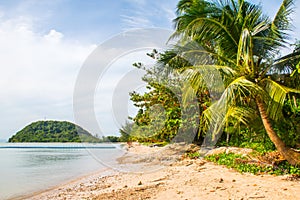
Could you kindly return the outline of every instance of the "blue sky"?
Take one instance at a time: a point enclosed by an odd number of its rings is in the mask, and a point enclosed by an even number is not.
[[[53,119],[73,121],[73,92],[76,78],[83,63],[88,56],[98,45],[120,33],[135,28],[151,28],[156,27],[168,29],[172,29],[172,20],[175,16],[176,0],[113,0],[109,1],[99,0],[10,0],[0,0],[0,64],[1,68],[0,79],[0,122],[0,138],[6,139],[26,125],[33,121],[44,119]],[[278,9],[281,1],[262,1],[263,8],[270,16],[274,16],[274,11]],[[299,13],[300,5],[299,0],[296,3],[296,10],[293,18],[295,27],[299,27],[293,36],[295,39],[300,29],[300,18]],[[113,120],[105,122],[107,134],[116,134],[120,124],[114,124]],[[119,60],[115,65],[131,68],[131,63],[137,60],[131,54],[121,65]],[[109,110],[103,110],[98,106],[96,110],[104,116]],[[259,3],[259,0],[252,0],[251,2]],[[138,58],[142,57],[140,52]]]
[[[162,2],[145,0],[115,0],[111,1],[97,0],[89,0],[85,1],[79,0],[12,0],[10,1],[0,1],[0,9],[5,13],[3,18],[8,19],[22,17],[27,17],[34,23],[33,30],[41,34],[46,34],[51,29],[61,32],[68,38],[75,38],[84,41],[96,43],[113,35],[132,27],[163,27],[172,28],[170,21],[175,16],[173,11],[176,5],[176,1],[168,0]]]

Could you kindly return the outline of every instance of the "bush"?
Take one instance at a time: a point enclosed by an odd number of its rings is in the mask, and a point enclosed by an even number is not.
[[[225,153],[224,153],[216,155],[212,155],[205,157],[206,160],[214,162],[220,165],[224,165],[231,168],[235,169],[240,172],[242,173],[246,172],[255,174],[268,173],[266,174],[282,175],[289,174],[300,175],[300,168],[291,165],[287,162],[285,161],[281,163],[276,166],[263,165],[255,164],[250,164],[248,158],[244,157],[244,156],[231,153],[227,154]]]

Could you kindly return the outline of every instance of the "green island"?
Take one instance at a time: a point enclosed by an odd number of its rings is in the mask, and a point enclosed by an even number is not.
[[[22,143],[23,142],[63,142],[61,143],[70,142],[74,142],[78,143],[83,142],[91,143],[108,142],[118,142],[118,137],[113,136],[109,136],[101,138],[96,137],[81,127],[73,123],[65,121],[53,121],[47,120],[49,121],[40,121],[34,122],[28,125],[10,138],[9,138],[8,142],[14,143],[18,142]]]

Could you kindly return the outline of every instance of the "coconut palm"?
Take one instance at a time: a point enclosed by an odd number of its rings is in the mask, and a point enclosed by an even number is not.
[[[284,82],[276,80],[272,75],[276,72],[285,73],[291,73],[294,69],[290,66],[283,64],[289,59],[299,59],[299,51],[278,59],[276,59],[280,48],[288,45],[288,32],[291,26],[289,17],[292,12],[293,0],[284,0],[273,20],[263,14],[261,7],[247,2],[243,0],[234,1],[234,0],[213,1],[197,0],[182,0],[178,2],[177,18],[174,20],[176,31],[171,38],[180,37],[179,43],[183,45],[195,42],[201,46],[201,48],[181,52],[177,56],[189,59],[197,54],[205,54],[213,60],[213,63],[204,63],[200,60],[191,62],[193,66],[184,68],[184,75],[188,79],[195,89],[203,88],[203,69],[215,68],[221,72],[225,87],[218,101],[212,104],[204,113],[210,124],[217,123],[219,128],[214,128],[214,134],[219,131],[222,126],[230,116],[234,116],[238,113],[239,119],[243,118],[245,123],[247,118],[241,116],[242,112],[241,109],[252,108],[250,113],[249,109],[244,113],[252,114],[257,110],[266,131],[269,137],[283,157],[292,165],[300,164],[300,154],[292,149],[287,147],[274,130],[272,123],[277,121],[283,118],[282,111],[282,107],[287,94],[291,92],[297,93],[300,91],[284,86]],[[220,115],[216,111],[225,108],[225,116]]]

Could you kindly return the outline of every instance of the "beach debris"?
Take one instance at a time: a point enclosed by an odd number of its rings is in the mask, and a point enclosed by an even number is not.
[[[185,166],[189,166],[193,164],[193,162],[191,161],[189,162],[187,162]]]
[[[151,181],[153,182],[157,182],[161,181],[166,180],[168,176],[164,176],[164,177]]]
[[[268,164],[273,166],[277,166],[278,165],[284,161],[286,160],[282,157],[282,155],[277,151],[273,151],[275,152],[270,152],[266,153],[262,156],[258,156],[259,161],[264,164]]]
[[[207,168],[205,167],[198,167],[197,166],[196,171],[201,172],[203,170]]]
[[[294,174],[292,175],[287,177],[285,180],[290,181],[300,181],[300,175]]]
[[[177,194],[182,194],[183,192],[184,191],[177,190]]]
[[[249,199],[253,199],[266,198],[265,196],[250,196]]]

